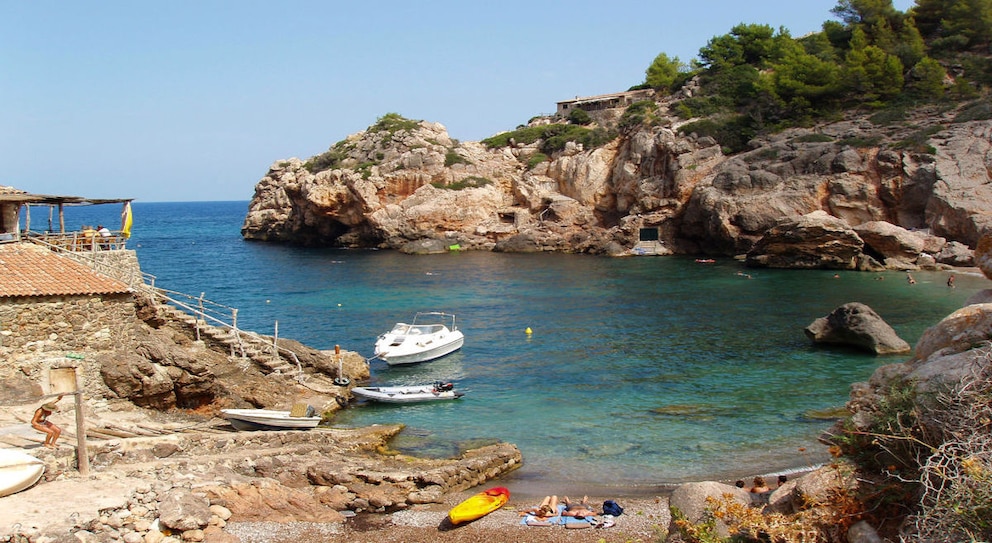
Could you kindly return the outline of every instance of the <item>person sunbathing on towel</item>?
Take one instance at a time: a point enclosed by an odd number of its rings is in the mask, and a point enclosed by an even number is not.
[[[552,496],[546,496],[538,506],[522,511],[520,515],[531,515],[535,517],[535,520],[546,520],[558,515],[558,497],[554,495]]]
[[[562,515],[583,519],[582,518],[595,516],[595,512],[588,504],[588,496],[584,496],[580,503],[572,503],[567,496],[564,496],[562,501],[566,504],[566,508]]]

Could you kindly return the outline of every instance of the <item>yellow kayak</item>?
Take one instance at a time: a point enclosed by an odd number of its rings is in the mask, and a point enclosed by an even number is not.
[[[477,519],[489,513],[498,509],[509,501],[510,493],[506,487],[493,487],[470,497],[460,503],[450,510],[448,516],[452,524],[456,525]]]

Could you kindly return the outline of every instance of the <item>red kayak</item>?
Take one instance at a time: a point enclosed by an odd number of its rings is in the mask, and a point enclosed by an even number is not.
[[[477,519],[489,513],[498,509],[509,501],[510,493],[506,487],[493,487],[470,497],[460,503],[450,510],[448,516],[452,524],[456,525]]]

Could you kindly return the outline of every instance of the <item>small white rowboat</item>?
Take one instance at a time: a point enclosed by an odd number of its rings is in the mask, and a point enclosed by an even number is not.
[[[0,453],[0,497],[15,493],[26,489],[38,482],[45,469],[45,464],[42,460],[23,452],[11,449],[1,448]]]
[[[263,430],[303,430],[315,428],[321,421],[321,416],[312,416],[312,408],[308,408],[302,416],[293,416],[290,411],[278,411],[259,409],[221,409],[222,414],[231,424],[236,429],[244,431]]]

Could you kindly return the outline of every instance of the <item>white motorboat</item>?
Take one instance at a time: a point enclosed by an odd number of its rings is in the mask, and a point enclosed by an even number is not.
[[[245,431],[262,430],[302,430],[315,428],[321,421],[321,416],[314,416],[313,407],[307,406],[305,410],[299,415],[291,411],[279,411],[260,409],[221,409],[222,414],[236,429]]]
[[[45,462],[29,454],[12,449],[0,448],[0,496],[6,496],[28,488],[38,482],[45,469]]]
[[[440,312],[421,312],[416,314],[411,324],[398,323],[388,332],[379,336],[375,344],[375,357],[380,358],[390,365],[410,364],[432,360],[449,354],[461,348],[464,342],[464,335],[456,328],[454,315]]]
[[[428,385],[369,387],[356,387],[351,390],[354,395],[369,401],[373,401],[389,403],[414,403],[457,399],[465,394],[455,390],[452,383],[438,382]]]

